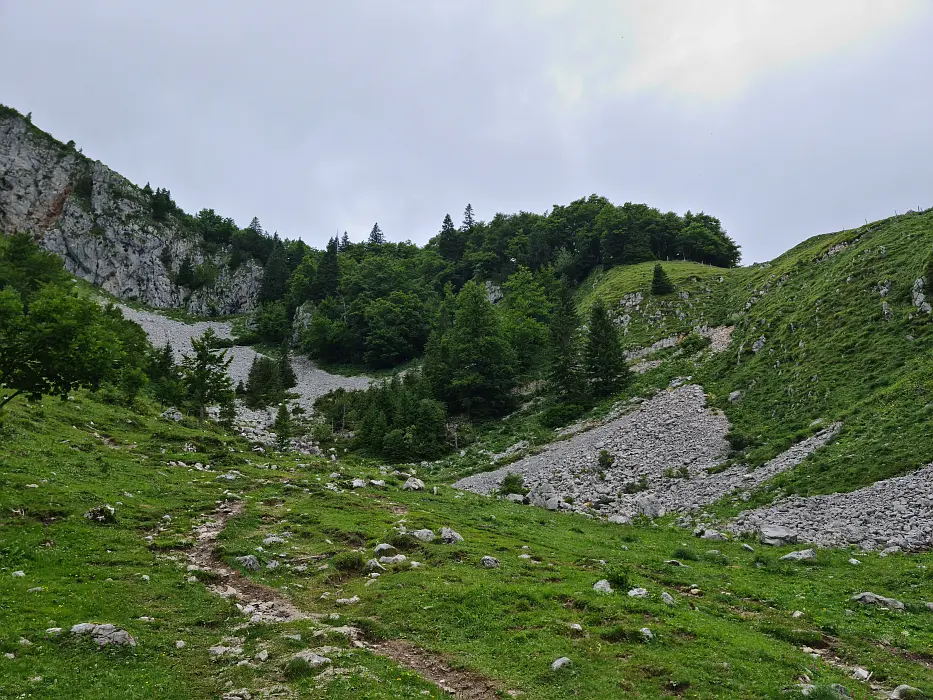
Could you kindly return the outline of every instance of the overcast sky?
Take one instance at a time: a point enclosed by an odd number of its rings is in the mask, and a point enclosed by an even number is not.
[[[266,228],[320,247],[338,231],[360,241],[377,220],[390,239],[422,243],[436,233],[447,211],[459,222],[467,201],[484,220],[498,212],[537,211],[596,192],[615,202],[646,202],[663,210],[703,210],[718,217],[743,248],[745,263],[771,258],[805,238],[933,203],[933,1],[923,0],[425,0],[307,2],[303,0],[126,2],[122,0],[0,0],[0,102],[33,114],[34,123],[137,182],[167,187],[185,211],[209,207],[245,226],[256,215]]]

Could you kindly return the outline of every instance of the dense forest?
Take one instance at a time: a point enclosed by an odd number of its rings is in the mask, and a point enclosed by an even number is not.
[[[256,219],[243,232],[208,209],[191,218],[191,226],[201,233],[208,245],[226,246],[238,261],[248,254],[263,262],[265,271],[260,297],[261,307],[242,342],[279,343],[288,338],[319,362],[389,368],[421,356],[438,322],[444,299],[459,292],[469,280],[491,283],[506,292],[505,314],[517,317],[530,312],[515,307],[538,306],[531,314],[535,322],[545,323],[558,283],[576,286],[595,269],[655,260],[688,260],[726,267],[739,263],[739,247],[723,230],[719,220],[706,214],[663,212],[642,204],[615,205],[595,195],[553,208],[546,214],[497,214],[490,222],[477,221],[469,204],[458,227],[447,214],[437,235],[422,248],[409,242],[391,243],[376,223],[365,242],[353,243],[346,234],[330,240],[323,251],[265,234]],[[540,285],[541,300],[531,302],[532,288]],[[534,349],[535,337],[514,340]],[[535,363],[521,352],[522,370]],[[298,327],[293,328],[296,311],[303,308]]]

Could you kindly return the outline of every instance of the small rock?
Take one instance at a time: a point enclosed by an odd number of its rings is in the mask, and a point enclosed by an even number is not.
[[[890,700],[904,700],[915,697],[921,697],[922,695],[920,690],[911,686],[903,684],[896,687],[889,695]]]
[[[780,560],[785,561],[814,561],[817,557],[816,551],[812,549],[807,549],[789,553],[781,557]]]
[[[798,610],[793,612],[791,616],[794,619],[798,619],[800,618],[805,614],[801,611]]]
[[[652,631],[648,628],[640,628],[640,632],[645,642],[650,642],[654,640],[655,636]]]
[[[50,636],[58,636],[63,632],[62,628],[56,627],[52,627],[54,628],[49,628],[45,630],[46,634]]]
[[[446,544],[456,544],[464,541],[462,536],[458,533],[450,528],[444,527],[441,532],[441,541]]]
[[[666,591],[661,593],[661,599],[665,604],[670,605],[675,605],[675,599]]]
[[[389,544],[385,543],[377,544],[374,549],[374,553],[378,554],[385,551],[395,550],[395,547]]]
[[[367,485],[367,481],[364,479],[359,479],[359,478],[352,481],[351,485],[352,489],[363,488]]]
[[[614,592],[609,581],[605,579],[596,582],[593,586],[593,590],[598,593],[603,594],[611,594]]]
[[[394,556],[385,556],[380,558],[379,561],[382,564],[387,564],[391,565],[405,562],[408,558],[403,554],[399,554]]]
[[[335,602],[339,605],[352,605],[356,604],[360,602],[360,598],[355,595],[350,598],[338,598]]]
[[[856,566],[861,564],[861,561],[855,558],[850,558],[847,562],[851,565]]]
[[[269,652],[264,649],[254,655],[254,659],[260,662],[265,662],[269,657]]]
[[[780,546],[797,543],[797,537],[796,533],[784,527],[773,525],[764,525],[759,528],[759,539],[762,544],[773,546]]]
[[[175,648],[178,649],[182,649],[186,647],[186,642],[183,640],[177,640],[175,643]]]
[[[569,626],[570,630],[574,632],[580,633],[584,630],[583,629],[581,625],[577,623],[571,623]]]
[[[24,571],[20,570],[21,571],[16,571],[12,572],[12,577],[17,578],[21,578],[25,577],[25,575]]]
[[[851,600],[865,605],[873,605],[889,609],[903,610],[905,606],[901,601],[895,599],[882,596],[869,592],[863,592],[852,597]]]
[[[646,598],[650,595],[647,590],[643,588],[636,587],[628,591],[628,596],[634,598]]]
[[[481,565],[485,568],[489,569],[496,568],[500,568],[500,561],[492,556],[482,556]]]
[[[44,592],[46,588],[42,587],[34,587],[27,590],[27,593],[37,593]]]
[[[551,665],[551,671],[557,671],[562,668],[566,667],[572,664],[572,662],[569,658],[565,657],[561,657],[553,661]]]
[[[752,554],[756,550],[750,545],[746,543],[742,543],[741,548],[745,551],[752,552]]]
[[[402,488],[403,490],[412,491],[423,491],[425,486],[423,481],[414,477],[410,477],[405,483]]]
[[[432,530],[428,529],[420,529],[412,532],[410,534],[421,541],[426,542],[431,542],[436,538],[435,534]]]
[[[260,563],[258,559],[255,555],[246,555],[244,556],[236,557],[235,560],[248,570],[258,570],[260,567]]]
[[[310,668],[317,668],[331,663],[331,659],[320,655],[310,650],[304,650],[293,655],[292,659],[295,660],[306,663]]]
[[[369,559],[364,567],[366,571],[385,571],[385,567],[383,567],[379,561],[375,559]]]

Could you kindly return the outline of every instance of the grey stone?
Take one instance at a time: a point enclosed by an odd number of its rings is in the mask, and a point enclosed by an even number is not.
[[[245,568],[249,570],[259,570],[260,566],[260,563],[258,559],[255,555],[247,555],[243,556],[237,557],[234,559]]]
[[[428,529],[419,529],[421,530],[412,531],[410,534],[416,538],[424,542],[431,542],[436,538],[435,534],[432,530]]]
[[[670,605],[675,605],[675,599],[667,592],[665,591],[661,593],[661,599],[665,604]]]
[[[492,556],[482,556],[481,565],[485,568],[489,569],[494,568],[500,568],[500,561]]]
[[[654,640],[655,636],[649,628],[645,627],[640,629],[640,633],[642,637],[645,642],[650,642]]]
[[[384,551],[391,551],[397,549],[390,544],[386,543],[381,543],[376,545],[374,549],[374,553],[379,554]]]
[[[641,598],[646,598],[650,595],[647,590],[643,588],[636,587],[628,591],[628,597],[643,599]]]
[[[384,556],[379,559],[379,564],[387,564],[391,565],[395,564],[404,563],[408,558],[403,554],[398,554],[393,556]]]
[[[303,650],[293,655],[292,659],[302,662],[313,668],[318,668],[331,663],[331,659],[327,657],[318,654],[310,650]]]
[[[910,698],[917,698],[923,696],[920,690],[911,686],[904,684],[898,686],[890,693],[889,698],[892,700],[906,700]]]
[[[551,665],[551,671],[557,671],[571,665],[572,661],[567,657],[561,657],[554,661]]]
[[[463,537],[455,531],[447,527],[443,527],[441,533],[441,541],[446,544],[454,544],[463,542]]]
[[[797,551],[791,552],[781,557],[780,560],[785,561],[814,561],[817,557],[816,550],[811,549]]]
[[[403,490],[414,491],[423,491],[425,486],[423,481],[414,477],[410,477],[405,483],[402,488]]]
[[[610,594],[614,592],[609,581],[604,579],[596,582],[593,586],[593,590],[598,593],[603,594]]]
[[[111,645],[136,647],[136,641],[129,633],[111,624],[81,623],[71,627],[71,633],[75,635],[90,635],[94,642],[100,646],[106,646]]]
[[[902,602],[896,599],[886,597],[870,592],[863,592],[852,597],[851,600],[865,605],[872,605],[884,608],[898,610],[903,610],[905,606]]]
[[[776,525],[762,525],[759,529],[759,538],[761,543],[765,545],[776,546],[783,546],[789,544],[793,544],[797,542],[797,534],[787,528]]]

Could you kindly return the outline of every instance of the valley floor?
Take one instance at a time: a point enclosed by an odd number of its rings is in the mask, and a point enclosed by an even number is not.
[[[665,518],[629,527],[456,491],[420,467],[389,468],[348,458],[335,463],[292,454],[255,455],[241,438],[160,419],[154,407],[135,414],[80,394],[75,401],[10,406],[0,459],[0,696],[39,698],[415,698],[447,696],[443,686],[453,686],[463,697],[586,698],[629,697],[749,698],[791,697],[811,682],[825,698],[836,683],[858,698],[883,697],[903,683],[933,694],[933,556],[927,554],[871,555],[843,549],[817,551],[815,559],[796,562],[779,558],[802,546],[766,547],[753,540],[715,541],[700,539]],[[136,646],[99,646],[88,636],[69,632],[79,623],[111,624],[132,636]],[[114,506],[115,522],[101,523],[84,515],[104,503]],[[903,604],[867,605],[852,598],[867,590]],[[406,492],[402,487],[416,469],[426,489]],[[593,590],[600,580],[608,581],[612,594]],[[564,656],[571,662],[554,671],[551,664]]]

